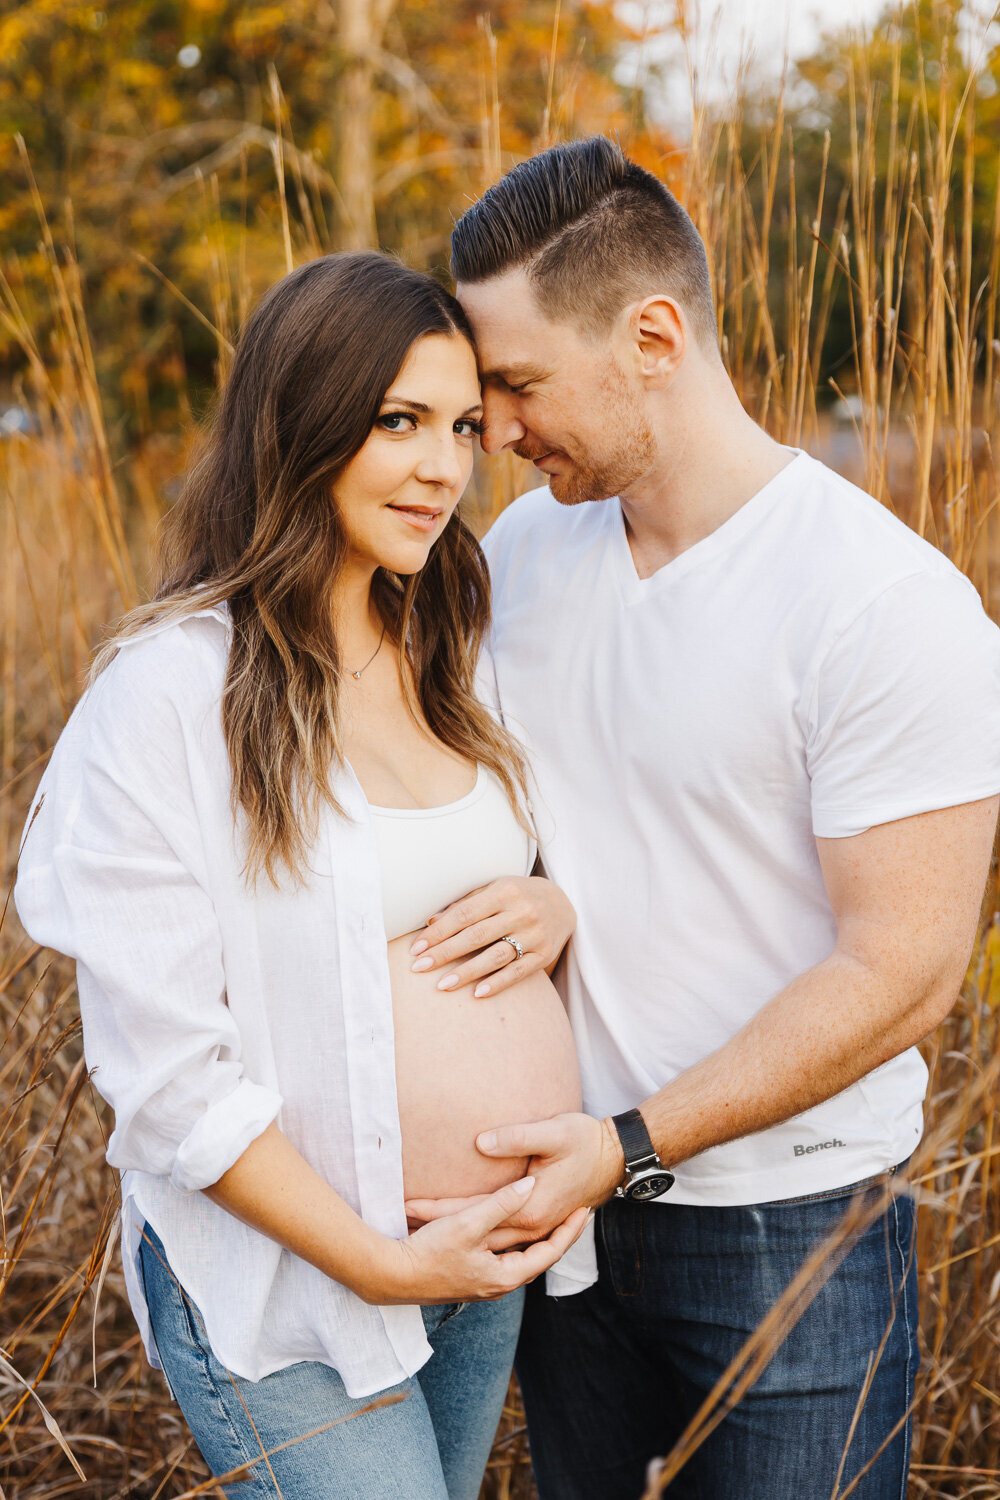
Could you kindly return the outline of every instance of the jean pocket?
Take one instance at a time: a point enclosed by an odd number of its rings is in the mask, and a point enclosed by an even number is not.
[[[184,1288],[167,1260],[165,1248],[155,1230],[146,1222],[143,1227],[141,1251],[141,1264],[143,1287],[155,1339],[157,1322],[168,1331],[172,1329],[174,1338],[187,1336],[191,1344],[203,1352],[210,1351],[207,1332],[200,1310]]]
[[[180,1404],[168,1374],[165,1361],[156,1338],[157,1307],[150,1295],[149,1278],[147,1274],[147,1257],[155,1256],[159,1265],[151,1270],[153,1277],[160,1274],[160,1266],[166,1267],[165,1252],[159,1238],[147,1221],[142,1226],[138,1257],[138,1265],[143,1293],[146,1303],[152,1338],[161,1366],[161,1372],[171,1396],[176,1404]]]
[[[462,1313],[470,1304],[467,1302],[459,1302],[449,1306],[445,1312],[438,1325],[439,1327],[446,1322]]]
[[[758,1206],[762,1208],[783,1207],[795,1207],[846,1199],[884,1185],[895,1175],[899,1168],[895,1166],[887,1170],[849,1184],[816,1193],[780,1200],[771,1200]]]
[[[606,1271],[615,1294],[622,1298],[631,1298],[641,1295],[645,1286],[645,1261],[644,1226],[646,1209],[640,1205],[613,1201],[600,1209],[597,1216]]]

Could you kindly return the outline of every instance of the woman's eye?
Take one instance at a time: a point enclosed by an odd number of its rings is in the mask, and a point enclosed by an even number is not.
[[[409,430],[415,430],[416,420],[413,416],[407,413],[387,413],[378,417],[377,424],[386,431],[394,433],[401,433],[408,429],[402,425],[393,425],[407,423],[411,424]]]
[[[483,429],[483,424],[481,420],[473,419],[462,419],[455,424],[455,431],[461,436],[466,436],[476,437],[481,436]]]

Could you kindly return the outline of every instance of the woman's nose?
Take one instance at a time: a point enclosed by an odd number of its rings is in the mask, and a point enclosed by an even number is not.
[[[464,470],[463,459],[468,450],[461,448],[457,440],[452,436],[435,444],[432,450],[424,456],[417,470],[417,477],[429,483],[435,483],[444,487],[453,488],[462,481]]]

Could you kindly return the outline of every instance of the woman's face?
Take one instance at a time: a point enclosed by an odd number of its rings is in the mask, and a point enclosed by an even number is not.
[[[422,569],[432,546],[447,524],[470,477],[482,408],[475,356],[467,340],[459,334],[429,334],[416,341],[401,370],[385,396],[379,416],[365,444],[343,470],[335,483],[335,498],[348,543],[347,565],[373,570],[379,566],[406,576]]]

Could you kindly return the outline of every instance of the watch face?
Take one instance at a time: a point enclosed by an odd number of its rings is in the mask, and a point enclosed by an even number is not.
[[[625,1196],[636,1201],[645,1201],[657,1198],[669,1190],[673,1185],[675,1180],[673,1174],[661,1169],[652,1169],[637,1175],[625,1188]]]

